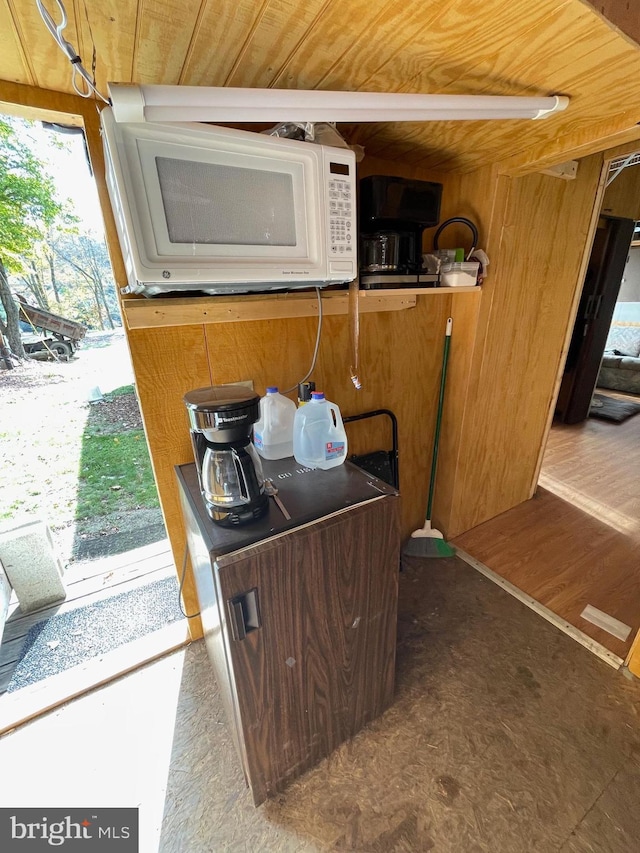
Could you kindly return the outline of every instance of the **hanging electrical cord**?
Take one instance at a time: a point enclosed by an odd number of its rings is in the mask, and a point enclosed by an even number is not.
[[[63,32],[68,22],[66,10],[61,0],[55,0],[62,17],[60,24],[56,24],[41,0],[36,0],[36,5],[45,25],[60,48],[72,65],[72,84],[76,93],[83,98],[88,98],[95,95],[106,104],[110,104],[109,99],[104,97],[97,89],[95,84],[95,47],[94,45],[92,66],[94,73],[93,78],[82,64],[81,58],[77,53],[75,49],[63,36]],[[79,85],[78,76],[82,79],[86,88],[82,88],[82,84]]]
[[[318,301],[318,322],[315,346],[311,365],[307,373],[300,381],[290,388],[284,390],[280,393],[286,394],[297,389],[299,384],[304,383],[312,374],[315,368],[320,344],[323,319],[323,313],[320,287],[315,288]]]
[[[359,338],[360,334],[359,317],[359,283],[357,279],[351,282],[349,286],[349,314],[350,336],[351,362],[349,372],[350,378],[356,390],[361,390],[362,384],[359,375]]]

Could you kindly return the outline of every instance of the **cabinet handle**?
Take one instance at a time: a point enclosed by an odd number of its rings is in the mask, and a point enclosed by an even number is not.
[[[232,636],[235,641],[245,640],[246,634],[261,627],[260,613],[257,587],[247,592],[229,599],[227,603]]]

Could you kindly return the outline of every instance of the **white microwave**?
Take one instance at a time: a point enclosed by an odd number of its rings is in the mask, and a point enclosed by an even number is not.
[[[105,108],[101,115],[108,187],[128,277],[126,292],[155,296],[173,292],[230,294],[346,283],[357,277],[356,180],[355,154],[349,150],[203,124],[117,123],[110,108]]]

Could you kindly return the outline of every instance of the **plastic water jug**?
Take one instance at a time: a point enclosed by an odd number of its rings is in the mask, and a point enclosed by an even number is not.
[[[270,460],[282,459],[293,455],[293,428],[296,411],[295,403],[278,392],[278,387],[271,386],[266,388],[266,395],[260,399],[260,418],[255,424],[253,430],[253,439],[256,450],[264,458]]]
[[[293,451],[296,461],[310,468],[329,469],[342,464],[347,457],[348,443],[339,407],[335,403],[325,400],[323,392],[313,392],[309,403],[297,410],[295,415],[293,439]]]

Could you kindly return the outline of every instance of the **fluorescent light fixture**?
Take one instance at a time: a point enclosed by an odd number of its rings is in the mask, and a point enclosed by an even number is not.
[[[525,97],[470,95],[429,95],[404,93],[346,92],[339,91],[148,85],[111,84],[109,88],[115,120],[121,122],[316,122],[372,122],[476,120],[497,119],[537,119],[565,109],[570,101],[567,97]]]

